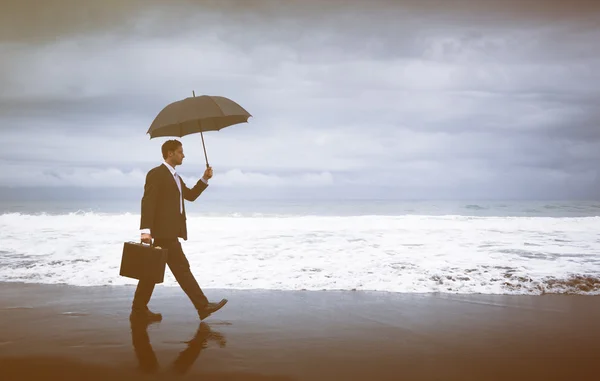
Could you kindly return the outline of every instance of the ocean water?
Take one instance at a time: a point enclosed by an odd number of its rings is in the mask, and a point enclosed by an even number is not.
[[[344,201],[241,201],[206,200],[187,205],[189,239],[181,243],[202,288],[302,290],[373,290],[393,292],[424,293],[542,294],[547,293],[600,294],[600,202],[525,202],[348,200]],[[0,282],[28,282],[85,286],[135,284],[135,280],[118,276],[123,242],[139,240],[139,200],[128,201],[76,202],[39,201],[17,202],[0,202]],[[163,286],[176,287],[177,283],[168,269]]]

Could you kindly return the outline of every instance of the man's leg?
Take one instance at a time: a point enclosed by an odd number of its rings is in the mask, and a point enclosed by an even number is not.
[[[180,286],[187,295],[194,306],[199,311],[203,309],[207,306],[208,302],[207,298],[201,289],[193,274],[191,273],[189,263],[182,249],[180,242],[177,239],[173,240],[157,242],[156,244],[160,246],[168,249],[168,259],[167,263],[170,269]]]
[[[136,289],[132,305],[132,309],[130,319],[141,319],[152,322],[153,321],[158,321],[162,320],[162,315],[158,313],[154,313],[148,309],[147,305],[149,302],[153,292],[155,285],[153,282],[146,281],[140,280]]]
[[[153,282],[145,280],[139,280],[134,296],[132,307],[133,310],[144,311],[147,309],[147,305],[151,298],[155,285]]]

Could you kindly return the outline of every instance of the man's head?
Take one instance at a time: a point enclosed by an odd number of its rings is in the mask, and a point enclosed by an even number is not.
[[[177,165],[181,165],[184,157],[185,157],[183,153],[182,143],[177,140],[174,139],[166,141],[161,147],[163,159],[168,163],[173,167]]]

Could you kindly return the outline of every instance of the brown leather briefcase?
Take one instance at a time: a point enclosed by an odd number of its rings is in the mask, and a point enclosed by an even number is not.
[[[142,280],[148,280],[154,283],[162,283],[164,280],[165,269],[168,255],[168,250],[155,246],[138,242],[124,242],[122,257],[120,268],[120,275],[126,277]]]

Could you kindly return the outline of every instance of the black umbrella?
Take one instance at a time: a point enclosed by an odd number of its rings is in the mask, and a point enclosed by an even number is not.
[[[193,91],[193,96],[171,103],[162,109],[156,117],[147,132],[151,138],[168,136],[179,137],[200,132],[206,161],[207,168],[209,167],[203,135],[203,132],[210,131],[218,131],[229,126],[241,123],[247,123],[248,119],[251,115],[245,109],[235,102],[225,97],[204,95],[196,97]]]

